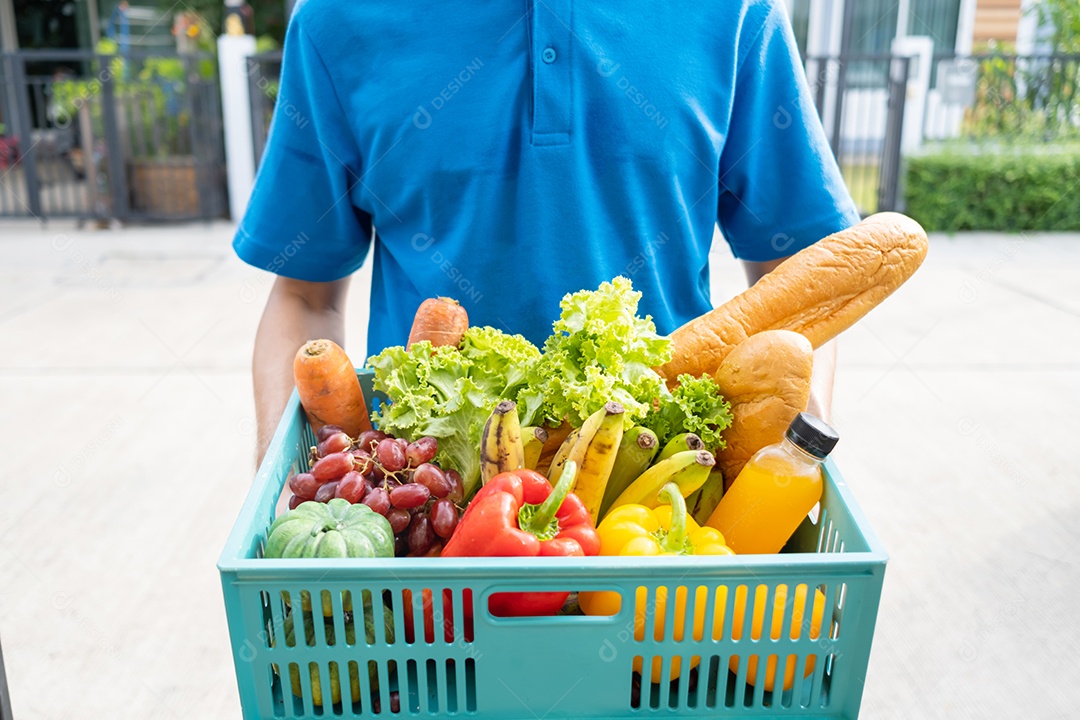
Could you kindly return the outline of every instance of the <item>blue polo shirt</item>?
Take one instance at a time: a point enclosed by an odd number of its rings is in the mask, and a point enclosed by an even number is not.
[[[428,296],[453,296],[465,306],[473,325],[492,325],[541,343],[549,333],[562,296],[623,274],[643,293],[641,308],[664,334],[711,308],[708,255],[716,223],[738,258],[762,262],[786,256],[859,220],[816,116],[782,0],[708,0],[674,5],[636,0],[543,0],[536,2],[425,0],[306,0],[295,12],[287,34],[276,113],[248,208],[233,245],[243,260],[283,276],[312,281],[333,281],[353,273],[373,250],[368,352],[406,341],[416,307]]]

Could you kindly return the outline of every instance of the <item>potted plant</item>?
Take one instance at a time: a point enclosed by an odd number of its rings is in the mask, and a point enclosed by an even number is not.
[[[95,67],[95,78],[58,81],[53,84],[50,113],[55,123],[62,124],[80,116],[80,108],[89,104],[92,133],[97,139],[105,137],[101,107],[101,77],[110,76],[114,86],[115,114],[131,207],[137,214],[153,218],[192,217],[219,213],[223,208],[203,208],[200,190],[220,168],[207,168],[200,160],[192,138],[190,104],[185,97],[199,83],[212,83],[215,76],[215,62],[209,58],[174,56],[154,57],[137,60],[120,55],[115,41],[104,39],[97,45],[97,52],[104,57],[94,65],[108,64],[102,69]]]
[[[153,216],[200,215],[199,170],[190,132],[191,115],[180,101],[189,82],[185,60],[177,57],[146,59],[135,78],[118,86],[117,101],[119,106],[129,111],[118,113],[121,136],[126,139],[126,156],[127,178],[133,208],[136,212]]]

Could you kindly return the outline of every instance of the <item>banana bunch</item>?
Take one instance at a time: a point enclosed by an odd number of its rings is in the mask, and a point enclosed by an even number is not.
[[[515,403],[511,401],[501,401],[496,406],[486,423],[482,434],[480,452],[481,481],[484,485],[493,477],[502,472],[520,469],[526,466],[526,451]],[[529,450],[532,452],[532,442]]]
[[[698,451],[706,449],[703,442],[699,436],[694,433],[687,432],[673,436],[660,452],[656,459],[657,463],[667,459],[678,452],[691,450]]]
[[[578,469],[573,490],[589,511],[594,523],[597,522],[606,488],[612,473],[624,434],[624,407],[616,402],[607,402],[605,406],[588,417],[580,428],[571,431],[555,455],[547,472],[549,478],[558,477],[566,463],[571,461],[576,462]]]
[[[651,466],[632,482],[612,503],[611,509],[630,504],[637,504],[652,508],[657,507],[660,503],[658,495],[661,489],[668,483],[674,483],[679,487],[680,493],[684,498],[692,495],[700,489],[708,479],[715,462],[714,456],[706,450],[683,450],[675,453]]]
[[[533,470],[537,470],[543,449],[544,445],[549,440],[549,433],[545,428],[537,426],[528,426],[521,428],[521,434],[523,442],[524,454],[524,467]]]
[[[692,433],[684,433],[674,436],[661,448],[657,437],[650,429],[635,426],[624,433],[607,486],[601,507],[601,518],[614,508],[628,504],[638,504],[650,507],[657,507],[659,490],[671,481],[676,484],[684,498],[690,498],[687,506],[692,508],[701,499],[703,506],[720,501],[712,476],[716,458],[705,449],[700,437]],[[719,491],[722,495],[722,479]]]
[[[696,434],[684,433],[672,437],[662,448],[655,432],[640,425],[625,429],[624,407],[616,402],[610,402],[584,420],[580,428],[573,429],[559,447],[545,473],[548,478],[558,477],[566,464],[573,460],[578,468],[573,491],[589,511],[595,524],[612,509],[629,503],[657,507],[660,489],[674,481],[695,516],[715,507],[723,493],[722,475],[714,470],[715,459]],[[481,441],[481,475],[483,484],[499,473],[524,468],[536,470],[549,435],[543,427],[520,427],[515,402],[503,400],[495,407],[484,428]]]
[[[485,425],[481,440],[481,480],[485,484],[498,473],[523,468],[536,470],[540,459],[544,444],[548,439],[548,431],[542,427],[531,426],[521,427],[516,410],[516,403],[509,401],[503,401],[497,404]]]
[[[658,438],[652,430],[639,425],[632,427],[624,432],[604,494],[599,517],[605,516],[617,497],[639,476],[651,465],[660,450]]]
[[[698,491],[686,499],[688,509],[693,517],[703,525],[712,514],[722,498],[724,491],[724,480],[722,472],[719,467],[714,467],[706,481]]]

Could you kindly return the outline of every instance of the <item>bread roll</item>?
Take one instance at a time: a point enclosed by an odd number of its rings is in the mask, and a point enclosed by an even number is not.
[[[780,441],[790,423],[798,413],[806,410],[810,396],[813,350],[809,341],[801,334],[785,330],[773,330],[756,334],[736,346],[726,357],[714,375],[719,390],[731,405],[732,423],[723,435],[727,446],[717,454],[717,464],[723,473],[725,486],[730,485],[747,461],[761,448]]]
[[[714,372],[732,349],[747,338],[765,330],[784,329],[801,333],[817,348],[854,324],[905,282],[922,263],[928,248],[926,232],[913,220],[897,213],[881,213],[869,217],[851,228],[832,235],[797,253],[760,279],[757,283],[725,304],[685,324],[672,334],[673,359],[658,370],[672,386],[679,374],[687,373],[697,377]]]

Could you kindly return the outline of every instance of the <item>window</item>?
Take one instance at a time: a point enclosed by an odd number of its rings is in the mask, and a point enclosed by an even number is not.
[[[935,41],[934,54],[952,54],[956,46],[961,0],[910,0],[907,28],[907,34],[911,36],[929,36]]]
[[[851,3],[852,23],[846,45],[849,52],[856,54],[880,55],[889,53],[900,28],[909,36],[929,36],[935,41],[935,53],[952,53],[956,45],[961,0],[910,0],[906,4],[891,0],[846,0]],[[906,5],[906,18],[900,18],[901,5]]]
[[[859,55],[877,55],[889,53],[892,42],[897,35],[899,4],[894,0],[846,0],[853,4],[850,32],[846,45],[848,52]]]

